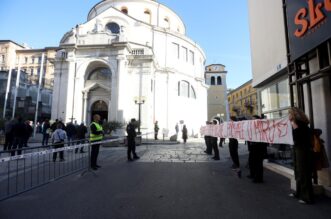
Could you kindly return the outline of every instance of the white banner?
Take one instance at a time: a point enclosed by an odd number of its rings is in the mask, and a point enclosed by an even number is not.
[[[288,117],[272,120],[247,120],[235,122],[225,122],[218,125],[209,125],[201,127],[200,131],[202,135],[204,135],[222,138],[234,138],[247,141],[258,142],[263,142],[275,144],[288,144],[293,145],[292,127]]]

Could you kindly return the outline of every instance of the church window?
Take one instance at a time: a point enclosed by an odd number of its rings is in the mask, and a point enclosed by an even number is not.
[[[89,75],[87,79],[88,80],[95,80],[110,81],[111,79],[111,72],[109,68],[98,68],[94,70],[89,74]]]
[[[124,14],[128,14],[128,9],[126,7],[122,7],[121,10]]]
[[[188,51],[186,47],[182,47],[182,60],[185,62],[189,61],[188,60]]]
[[[215,77],[211,77],[211,85],[215,85]]]
[[[190,50],[189,53],[189,58],[190,64],[194,65],[194,52]]]
[[[120,27],[117,23],[113,22],[109,23],[106,25],[106,26],[109,31],[111,31],[111,33],[115,34],[119,34],[120,32]]]
[[[179,55],[180,54],[179,49],[179,44],[175,43],[172,43],[173,50],[173,54],[175,58],[179,59],[180,58]]]
[[[220,76],[218,76],[217,79],[217,85],[222,85],[222,80]]]
[[[179,84],[179,96],[184,97],[190,98],[189,97],[189,92],[190,86],[188,82],[184,81],[180,81]]]
[[[190,88],[190,98],[196,99],[196,94],[194,89],[192,85]]]

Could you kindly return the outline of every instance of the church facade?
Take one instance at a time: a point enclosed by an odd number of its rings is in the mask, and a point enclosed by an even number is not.
[[[153,130],[154,122],[158,121],[161,130],[169,130],[170,134],[174,133],[176,124],[182,125],[186,124],[190,135],[198,135],[200,127],[207,119],[207,86],[204,79],[204,66],[206,57],[203,51],[194,41],[187,37],[184,23],[178,15],[166,6],[151,0],[105,0],[95,5],[90,11],[86,22],[77,26],[65,34],[61,40],[60,45],[61,49],[57,52],[55,64],[52,119],[61,119],[65,122],[76,120],[88,124],[94,114],[100,114],[103,120],[126,123],[132,118],[138,119],[139,111],[141,115],[141,128],[142,132]]]

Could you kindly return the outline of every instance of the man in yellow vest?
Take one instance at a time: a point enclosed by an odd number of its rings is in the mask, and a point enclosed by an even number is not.
[[[97,169],[102,167],[98,165],[97,164],[97,159],[99,152],[100,144],[92,144],[103,140],[103,136],[104,134],[103,129],[99,122],[100,122],[101,119],[99,115],[97,114],[96,113],[93,117],[93,121],[90,125],[90,142],[92,143],[91,158],[91,167],[93,170],[97,170]]]

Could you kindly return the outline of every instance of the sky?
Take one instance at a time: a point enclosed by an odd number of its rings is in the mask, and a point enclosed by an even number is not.
[[[236,88],[252,78],[251,67],[248,15],[247,0],[207,0],[203,1],[197,0],[159,0],[159,2],[167,6],[176,12],[182,19],[186,26],[187,36],[200,45],[203,49],[207,57],[206,64],[221,64],[225,65],[228,72],[227,79],[228,88]],[[99,0],[0,0],[0,39],[12,40],[21,44],[25,43],[34,48],[40,48],[52,46],[58,46],[61,39],[64,34],[77,24],[84,23],[90,10]]]

